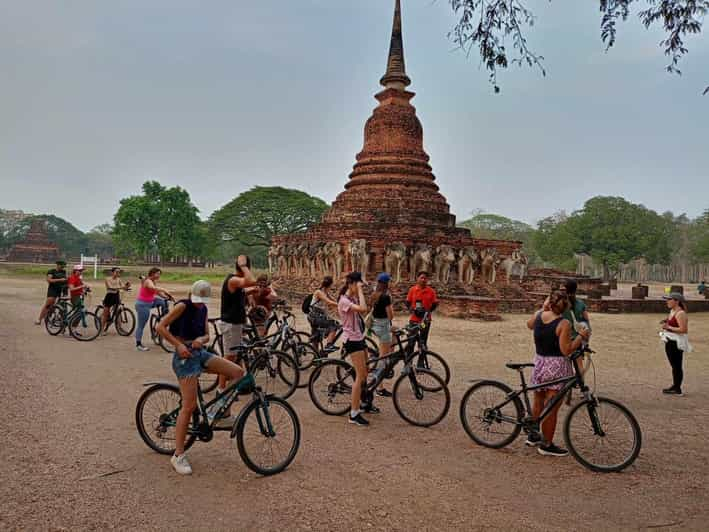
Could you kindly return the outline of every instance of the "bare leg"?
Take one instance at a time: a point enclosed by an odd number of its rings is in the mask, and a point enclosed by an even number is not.
[[[103,309],[103,311],[101,319],[101,332],[104,333],[106,329],[106,324],[107,324],[110,312],[110,308],[105,306]]]
[[[366,381],[367,374],[366,353],[365,351],[359,351],[351,354],[351,362],[356,371],[355,381],[352,388],[351,405],[352,411],[359,411],[361,400],[361,393]]]
[[[218,374],[221,376],[225,376],[225,380],[236,380],[240,379],[245,375],[245,371],[242,367],[227,359],[216,356],[210,359],[207,365],[207,370],[209,373]]]
[[[562,402],[558,402],[554,408],[550,412],[544,420],[541,427],[545,442],[550,445],[553,441],[557,422],[558,412]],[[558,392],[551,390],[546,393],[547,400],[546,402],[550,401]]]
[[[56,298],[51,297],[47,297],[46,301],[42,307],[39,315],[38,322],[42,322],[45,318],[48,313],[48,312],[52,305],[54,305],[56,301]]]
[[[190,377],[183,379],[179,379],[179,385],[182,398],[182,405],[176,423],[176,433],[175,431],[176,446],[175,455],[178,456],[184,453],[184,445],[188,426],[197,403],[196,399],[198,379],[197,377]]]
[[[337,332],[336,330],[332,330],[328,335],[326,339],[326,345],[328,345],[334,343],[336,338]]]
[[[379,359],[384,357],[389,356],[391,349],[391,343],[387,342],[379,341]],[[378,389],[381,390],[385,390],[384,382],[383,379]],[[377,365],[378,367],[382,364],[382,368],[387,362],[380,360]]]

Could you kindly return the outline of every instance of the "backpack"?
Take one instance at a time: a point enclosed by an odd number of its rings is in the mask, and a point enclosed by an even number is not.
[[[313,296],[312,292],[311,294],[307,295],[304,299],[301,306],[301,309],[304,314],[308,314],[309,312],[313,297]]]

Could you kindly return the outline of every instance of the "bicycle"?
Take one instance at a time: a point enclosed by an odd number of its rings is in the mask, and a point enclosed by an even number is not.
[[[135,329],[136,321],[135,313],[127,307],[119,296],[119,303],[110,308],[108,319],[106,323],[106,326],[103,332],[106,332],[112,324],[114,325],[118,334],[122,336],[130,336]],[[96,307],[94,313],[100,319],[104,310],[104,306],[101,304]]]
[[[151,310],[149,321],[150,333],[151,339],[155,345],[157,345],[162,348],[166,352],[173,352],[172,348],[168,345],[167,346],[157,330],[157,326],[160,320],[169,313],[170,308],[169,307],[171,302],[174,303],[174,298],[170,297],[166,301],[165,309],[162,305],[158,306]],[[152,311],[156,309],[156,313]]]
[[[642,443],[640,426],[631,412],[622,404],[614,400],[595,395],[586,384],[579,363],[580,357],[594,353],[589,347],[576,352],[570,357],[574,370],[574,375],[531,386],[527,385],[524,376],[524,369],[535,365],[531,363],[506,363],[507,368],[518,371],[521,383],[521,389],[514,391],[504,383],[490,380],[481,380],[472,385],[463,396],[460,406],[460,419],[467,434],[477,444],[492,448],[502,448],[514,441],[521,431],[539,434],[540,424],[573,387],[580,387],[583,398],[569,410],[564,421],[563,431],[565,442],[572,456],[585,467],[595,472],[615,472],[623,470],[632,464],[639,454]],[[563,384],[563,386],[545,407],[538,418],[533,418],[528,393],[552,384]],[[607,459],[592,457],[595,446],[601,453],[613,451],[618,458]],[[615,431],[610,425],[615,419],[622,425]],[[504,425],[509,425],[511,430],[504,433]]]
[[[435,425],[445,418],[450,407],[450,393],[446,384],[440,376],[431,370],[420,368],[414,363],[414,354],[403,345],[401,336],[420,334],[420,325],[409,325],[404,329],[393,332],[397,340],[398,350],[385,357],[373,357],[368,359],[369,376],[362,392],[363,403],[371,403],[375,391],[385,379],[394,378],[394,367],[401,361],[405,364],[393,387],[392,396],[395,409],[401,418],[414,426],[429,427]],[[315,406],[327,415],[343,415],[350,410],[351,393],[355,378],[355,369],[343,359],[325,359],[318,362],[309,380],[308,387],[310,397]],[[373,369],[381,361],[386,361],[384,369]]]
[[[50,335],[55,336],[62,334],[68,329],[71,336],[78,341],[91,341],[98,337],[101,331],[101,325],[100,318],[93,313],[85,310],[84,301],[84,296],[81,296],[79,304],[76,306],[71,305],[69,297],[60,297],[59,302],[54,304],[49,310],[44,320],[45,328]],[[85,293],[90,293],[89,288]]]
[[[267,395],[258,387],[248,391],[238,391],[236,382],[206,404],[201,389],[197,389],[197,406],[188,429],[185,450],[189,449],[196,441],[209,442],[217,431],[228,431],[231,439],[236,439],[238,453],[247,467],[258,474],[266,476],[282,472],[294,459],[299,449],[301,433],[300,423],[296,412],[284,399]],[[153,450],[161,454],[172,455],[175,451],[174,433],[178,414],[181,406],[181,397],[178,385],[167,383],[152,382],[144,384],[149,388],[139,397],[135,413],[137,430],[145,443]],[[219,426],[220,420],[240,395],[252,393],[252,399],[243,407],[233,425],[224,427]],[[283,456],[276,457],[277,453]]]

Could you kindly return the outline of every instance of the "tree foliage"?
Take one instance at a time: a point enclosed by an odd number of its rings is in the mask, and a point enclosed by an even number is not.
[[[239,195],[210,216],[209,225],[212,235],[216,238],[222,248],[226,247],[242,249],[247,248],[254,250],[255,254],[264,255],[274,235],[302,232],[319,221],[328,206],[324,201],[301,191],[279,187],[256,187]]]
[[[470,219],[461,222],[457,225],[469,229],[474,237],[478,238],[522,241],[524,249],[530,259],[531,264],[537,262],[537,258],[534,246],[533,238],[535,231],[534,227],[526,223],[499,215],[480,211],[475,211]]]
[[[689,228],[689,239],[691,256],[695,258],[698,262],[709,262],[709,209],[704,212],[704,214],[692,223]]]
[[[7,251],[15,244],[25,239],[28,232],[33,221],[38,219],[46,222],[48,239],[59,246],[60,252],[67,257],[77,257],[82,253],[86,253],[87,243],[87,239],[84,233],[67,221],[54,215],[29,215],[29,214],[17,220],[7,227],[7,231],[3,233],[2,242],[2,249]]]
[[[155,181],[148,181],[142,185],[142,194],[121,200],[119,209],[114,216],[114,228],[113,232],[114,242],[119,253],[131,256],[144,256],[150,254],[158,254],[163,261],[179,257],[194,257],[202,255],[205,244],[202,239],[204,235],[198,213],[198,209],[192,204],[188,192],[180,187],[167,188]]]
[[[525,30],[533,26],[535,19],[534,13],[528,8],[526,0],[449,0],[450,5],[458,18],[458,22],[448,36],[469,55],[476,47],[496,93],[500,91],[497,82],[497,70],[507,68],[510,63],[537,67],[544,74],[543,58],[528,47]],[[680,74],[679,61],[688,51],[685,42],[686,37],[701,33],[704,16],[709,12],[709,0],[643,0],[648,8],[638,11],[639,20],[647,28],[661,24],[667,36],[659,43],[670,62],[666,68],[668,72]],[[601,17],[600,28],[602,41],[609,50],[616,42],[618,20],[627,20],[631,11],[631,5],[641,0],[598,0]],[[508,47],[509,40],[513,46]]]

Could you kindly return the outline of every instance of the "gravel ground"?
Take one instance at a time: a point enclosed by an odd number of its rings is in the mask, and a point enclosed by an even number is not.
[[[493,377],[515,384],[516,374],[504,368],[505,361],[530,361],[532,344],[522,316],[509,315],[500,323],[483,323],[441,318],[434,322],[430,346],[447,358],[453,371],[451,412],[441,424],[427,430],[410,426],[397,416],[389,399],[378,401],[383,413],[370,417],[370,428],[353,427],[342,418],[327,417],[316,410],[303,390],[292,399],[301,419],[303,438],[298,456],[287,472],[272,478],[259,478],[244,466],[227,435],[219,433],[210,444],[197,443],[189,455],[196,474],[182,479],[172,471],[168,459],[149,450],[139,438],[133,420],[135,403],[146,380],[173,379],[167,354],[156,349],[146,353],[135,352],[131,340],[112,335],[87,344],[52,336],[32,323],[43,295],[42,283],[0,277],[0,370],[7,382],[0,392],[6,432],[0,451],[3,466],[0,475],[0,530],[186,529],[195,530],[480,530],[487,529],[528,530],[707,530],[709,492],[705,483],[709,470],[706,440],[709,364],[705,355],[708,338],[709,314],[690,315],[691,336],[696,350],[686,361],[685,397],[664,397],[659,391],[670,382],[670,370],[657,336],[659,315],[594,315],[597,391],[624,402],[637,416],[643,431],[643,449],[635,465],[620,474],[601,475],[587,471],[571,458],[542,457],[524,446],[521,438],[501,451],[477,447],[465,434],[458,419],[458,405],[470,379]]]

